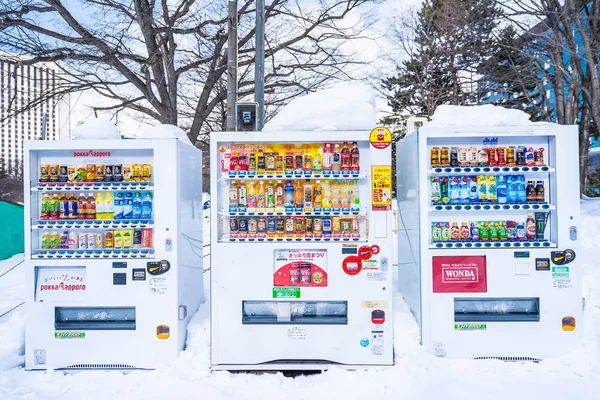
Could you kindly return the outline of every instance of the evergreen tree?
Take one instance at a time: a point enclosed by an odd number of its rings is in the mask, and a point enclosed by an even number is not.
[[[544,82],[539,75],[539,70],[532,58],[523,53],[523,44],[513,26],[509,25],[500,32],[492,55],[482,65],[480,71],[483,76],[479,89],[482,102],[496,104],[508,108],[518,109],[528,113],[533,121],[548,120],[550,111],[543,86]]]
[[[492,52],[494,43],[493,35],[500,13],[495,0],[425,0],[417,16],[416,24],[411,28],[414,36],[414,46],[405,46],[413,49],[408,59],[397,65],[397,75],[383,80],[383,87],[390,92],[389,103],[396,113],[405,112],[430,117],[438,105],[445,104],[461,105],[477,103],[477,74],[482,64]]]

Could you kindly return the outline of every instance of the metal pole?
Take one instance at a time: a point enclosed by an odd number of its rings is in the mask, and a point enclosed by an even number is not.
[[[227,78],[227,131],[235,131],[235,104],[237,101],[237,92],[238,88],[237,77],[237,64],[238,50],[237,25],[238,21],[237,8],[237,0],[229,0],[228,7],[228,18],[229,22],[228,39],[228,56],[227,69],[228,73]]]
[[[264,76],[265,54],[265,0],[256,0],[256,26],[255,53],[255,101],[258,105],[257,125],[259,131],[263,129],[264,123]]]

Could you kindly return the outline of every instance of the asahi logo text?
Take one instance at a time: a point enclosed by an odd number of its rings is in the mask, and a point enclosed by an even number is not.
[[[499,141],[498,137],[488,137],[483,140],[483,145],[498,145]]]
[[[51,285],[44,284],[40,286],[40,291],[82,291],[86,289],[86,285],[84,284],[66,284],[63,282],[59,283],[61,284]]]
[[[88,151],[75,151],[74,153],[74,157],[110,157],[112,152],[108,151],[98,151],[90,150]]]
[[[443,283],[456,283],[479,282],[478,271],[477,267],[454,267],[452,268],[442,268],[442,279]]]

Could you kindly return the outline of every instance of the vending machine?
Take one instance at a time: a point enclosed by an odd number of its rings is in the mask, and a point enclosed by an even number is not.
[[[175,139],[136,140],[26,141],[24,171],[25,228],[25,262],[27,273],[26,369],[154,369],[173,361],[184,347],[187,323],[203,299],[202,280],[202,160],[200,151]]]
[[[579,214],[578,127],[547,124],[509,127],[422,127],[397,143],[397,177],[399,241],[399,286],[420,327],[422,344],[436,356],[455,358],[499,358],[505,360],[535,360],[562,355],[579,345],[582,339],[582,315],[581,266],[577,259]]]
[[[212,368],[231,370],[275,370],[326,369],[333,364],[347,368],[393,365],[392,336],[391,235],[391,134],[387,129],[381,128],[372,132],[354,131],[325,132],[215,133],[211,134],[211,193],[213,200],[211,219],[211,308]]]

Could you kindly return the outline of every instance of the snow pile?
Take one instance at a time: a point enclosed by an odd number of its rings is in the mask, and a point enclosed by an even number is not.
[[[263,131],[307,131],[330,130],[371,130],[376,124],[375,94],[369,86],[363,84],[343,82],[328,89],[315,92],[293,100],[263,127]]]
[[[136,138],[140,139],[157,139],[174,138],[179,140],[192,146],[192,144],[187,135],[183,130],[176,126],[168,124],[165,124],[151,127]]]
[[[72,134],[73,139],[77,140],[100,139],[122,139],[118,128],[113,122],[107,119],[99,118],[94,118],[86,121],[82,124],[73,129]]]
[[[521,110],[509,109],[499,106],[490,105],[468,106],[441,105],[437,107],[428,126],[510,126],[531,125],[530,116]]]

